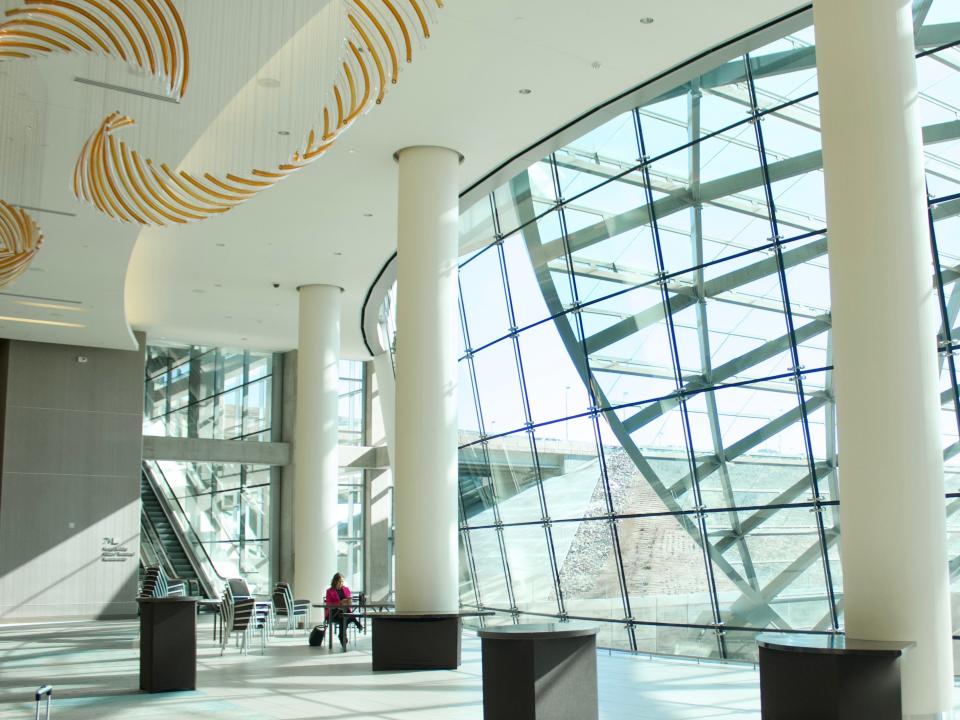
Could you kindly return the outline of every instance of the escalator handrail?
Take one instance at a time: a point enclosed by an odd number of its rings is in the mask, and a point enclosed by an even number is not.
[[[144,508],[141,514],[141,524],[142,532],[145,531],[149,539],[150,548],[156,556],[156,564],[161,565],[168,576],[175,577],[176,573],[171,561],[164,548],[155,525]],[[141,541],[141,550],[145,546]]]
[[[195,530],[179,499],[173,490],[168,481],[162,468],[159,463],[155,463],[155,467],[176,505],[189,531],[192,535],[194,540],[199,547],[213,571],[220,580],[226,583],[229,579],[219,573],[212,559],[209,555],[203,542]],[[231,544],[239,547],[239,542],[232,541]]]
[[[155,467],[168,491],[169,491],[169,498],[172,498],[176,505],[187,529],[192,536],[195,543],[200,549],[213,571],[220,580],[225,582],[229,579],[220,574],[208,553],[202,541],[189,520],[188,516],[179,499],[174,492],[162,469],[157,462]],[[147,475],[150,480],[156,480],[148,469]]]
[[[188,532],[192,535],[193,540],[190,544],[199,548],[206,560],[210,569],[222,583],[227,583],[227,578],[220,574],[208,553],[202,541],[190,522],[184,509],[169,483],[159,463],[155,463],[154,465],[168,491],[169,495],[163,493],[163,499],[167,501],[172,498],[178,509]],[[147,462],[143,462],[144,470],[149,482],[153,485],[158,483],[153,471]],[[179,523],[170,518],[174,531],[179,534],[183,531]],[[195,566],[198,578],[202,582],[207,579],[202,571]],[[217,596],[216,589],[208,587],[208,591],[213,590],[213,597]],[[192,559],[188,557],[192,564]]]

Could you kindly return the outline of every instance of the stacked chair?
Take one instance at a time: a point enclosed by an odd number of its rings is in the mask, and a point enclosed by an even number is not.
[[[289,583],[281,582],[275,586],[272,595],[274,612],[277,618],[286,618],[287,630],[295,629],[302,618],[302,628],[306,631],[309,624],[309,618],[311,603],[310,599],[294,599],[292,589]]]
[[[238,598],[234,596],[230,583],[225,588],[221,604],[221,614],[223,623],[221,635],[221,656],[224,651],[231,635],[237,633],[236,642],[244,655],[248,653],[250,638],[254,632],[260,631],[261,655],[265,651],[266,637],[270,624],[270,609],[263,609],[263,603],[250,596]]]
[[[161,566],[149,566],[146,570],[140,592],[140,597],[182,597],[187,595],[187,585],[185,581],[175,578],[169,578]]]
[[[257,617],[259,621],[266,623],[268,631],[272,632],[274,621],[274,609],[272,600],[265,597],[256,597],[251,591],[245,580],[241,578],[233,578],[227,580],[227,589],[232,593],[234,600],[243,600],[252,599],[255,601]]]

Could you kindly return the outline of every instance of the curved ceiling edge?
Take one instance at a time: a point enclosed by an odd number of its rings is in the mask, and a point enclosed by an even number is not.
[[[674,66],[585,112],[495,167],[460,193],[460,213],[538,160],[601,125],[619,114],[650,100],[678,85],[690,80],[721,61],[731,60],[745,53],[749,45],[768,39],[772,41],[784,34],[803,28],[811,23],[812,5],[807,4],[791,12],[738,35]],[[367,290],[359,318],[362,340],[371,357],[384,352],[378,333],[379,311],[385,297],[396,279],[396,250],[381,268]]]
[[[708,49],[666,70],[587,111],[506,160],[463,190],[460,195],[461,212],[537,161],[605,123],[618,115],[646,102],[701,74],[721,61],[728,61],[742,55],[757,42],[774,41],[785,33],[793,32],[812,24],[812,4],[806,4],[792,12],[747,31]]]

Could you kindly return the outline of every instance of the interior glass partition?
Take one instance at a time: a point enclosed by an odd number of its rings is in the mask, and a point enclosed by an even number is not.
[[[460,318],[460,446],[462,602],[529,619],[542,615],[601,621],[601,646],[704,658],[755,659],[758,631],[826,633],[843,631],[843,587],[839,561],[838,468],[835,435],[827,245],[813,28],[757,36],[746,55],[718,54],[714,68],[656,93],[536,162],[461,214]],[[935,286],[941,298],[941,351],[945,488],[956,619],[960,620],[960,411],[955,355],[959,351],[960,193],[960,6],[947,0],[915,3],[917,60],[928,185]]]

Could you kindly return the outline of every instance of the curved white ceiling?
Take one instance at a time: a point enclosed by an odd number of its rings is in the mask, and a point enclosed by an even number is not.
[[[3,292],[76,301],[68,310],[16,304],[24,299],[0,293],[0,315],[85,325],[81,328],[0,321],[0,337],[132,348],[131,326],[156,340],[283,350],[297,346],[297,286],[314,282],[344,287],[342,328],[344,356],[365,357],[360,331],[360,309],[367,288],[395,248],[396,186],[395,149],[414,144],[446,145],[465,154],[460,188],[466,188],[499,164],[589,108],[710,47],[797,7],[796,0],[750,0],[738,3],[613,0],[590,4],[551,0],[448,0],[429,39],[382,105],[357,121],[325,158],[222,217],[193,225],[143,230],[109,221],[71,197],[67,181],[81,144],[113,101],[123,113],[132,96],[92,88],[72,81],[84,71],[113,82],[117,72],[106,60],[82,61],[69,57],[0,64],[0,102],[8,102],[6,76],[28,84],[30,100],[43,111],[44,137],[34,139],[44,156],[40,181],[18,186],[16,168],[0,166],[0,197],[20,204],[77,214],[73,217],[36,212],[47,238],[32,270]],[[250,48],[251,27],[264,4],[261,0],[204,0],[205,12],[184,12],[196,75],[181,105],[148,101],[150,122],[171,124],[178,131],[152,137],[146,127],[140,133],[171,166],[187,156],[208,158],[221,152],[224,121],[252,102],[294,108],[299,122],[306,94],[318,91],[295,86],[278,62],[291,62],[278,28]],[[308,19],[318,6],[315,0],[283,0],[269,5]],[[265,138],[288,130],[295,146],[297,128],[269,127],[283,114],[257,113]],[[150,86],[120,69],[124,85]],[[266,89],[256,79],[277,77],[280,87]],[[293,38],[296,23],[284,22]]]

